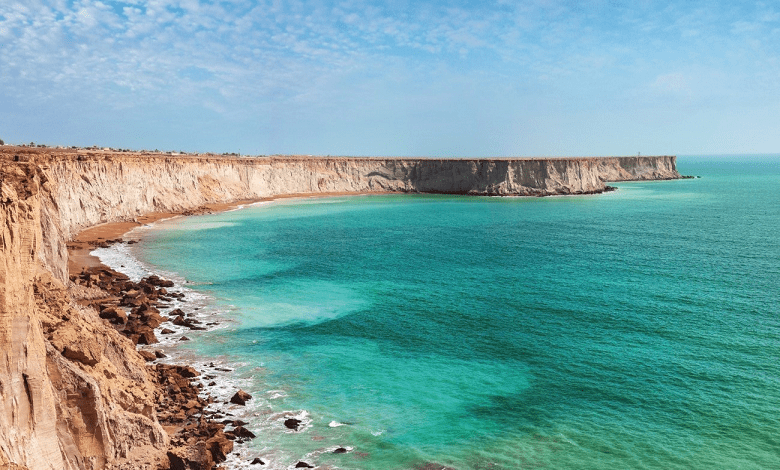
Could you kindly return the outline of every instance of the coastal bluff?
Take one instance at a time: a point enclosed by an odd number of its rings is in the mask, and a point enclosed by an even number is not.
[[[272,157],[204,156],[94,150],[0,146],[0,315],[0,469],[152,469],[170,466],[167,455],[171,442],[167,430],[160,424],[153,404],[159,391],[153,374],[130,340],[116,332],[95,310],[74,302],[77,287],[68,279],[68,243],[82,230],[102,223],[128,221],[151,212],[185,213],[205,205],[285,196],[400,193],[430,193],[499,196],[539,196],[601,193],[611,181],[678,179],[675,156],[545,158],[430,159],[426,158]]]

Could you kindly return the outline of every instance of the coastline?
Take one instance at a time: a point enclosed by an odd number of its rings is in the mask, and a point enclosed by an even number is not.
[[[130,280],[127,276],[106,269],[90,252],[124,237],[132,229],[164,218],[233,209],[243,204],[287,198],[375,194],[450,194],[512,196],[537,196],[590,194],[603,191],[605,180],[657,179],[677,176],[674,156],[547,159],[409,159],[240,157],[183,155],[87,149],[60,149],[3,146],[0,163],[4,199],[0,211],[4,217],[1,279],[5,288],[0,335],[6,367],[0,380],[9,384],[7,395],[15,399],[1,404],[6,417],[19,416],[24,428],[10,418],[0,422],[0,430],[20,430],[18,434],[4,432],[0,459],[31,468],[81,466],[85,458],[94,469],[110,465],[121,467],[132,460],[163,461],[171,440],[158,420],[160,376],[135,344],[154,340],[154,328],[164,321],[157,306],[164,310],[179,301],[182,285],[168,293],[157,276]],[[172,388],[177,395],[190,386],[187,380]],[[224,440],[209,451],[216,461]],[[176,312],[178,322],[196,323]],[[58,449],[62,452],[35,453],[35,449]],[[41,393],[30,396],[30,380]],[[210,439],[223,430],[204,430]],[[82,427],[79,422],[94,422],[94,426]],[[96,432],[102,439],[95,445]]]
[[[169,212],[150,212],[137,217],[132,221],[123,221],[102,223],[85,228],[76,234],[73,239],[67,242],[69,275],[75,275],[80,273],[83,267],[92,268],[107,268],[98,258],[90,253],[103,244],[109,245],[111,241],[121,239],[135,228],[176,217],[220,213],[239,209],[243,207],[263,202],[273,202],[278,200],[376,195],[397,194],[393,192],[383,191],[375,192],[341,192],[286,194],[260,198],[245,199],[224,203],[205,204],[195,209]]]
[[[182,293],[187,290],[187,303],[159,304],[151,303],[162,310],[162,323],[151,329],[165,334],[159,338],[159,343],[144,345],[139,342],[135,348],[148,362],[151,374],[157,374],[161,385],[168,376],[173,376],[184,391],[186,381],[191,392],[195,391],[200,402],[200,428],[230,425],[230,418],[238,418],[234,423],[240,435],[234,435],[235,429],[225,431],[224,435],[238,446],[254,438],[257,431],[247,422],[258,410],[249,401],[238,410],[230,404],[232,395],[239,393],[248,385],[233,373],[237,364],[227,363],[220,359],[201,356],[177,347],[177,343],[184,340],[187,328],[211,330],[224,323],[223,319],[201,316],[209,302],[201,298],[193,299],[191,290],[178,283],[168,291]],[[130,273],[115,266],[109,266],[93,253],[97,248],[108,248],[117,243],[137,243],[141,241],[127,236],[137,228],[180,217],[228,212],[257,204],[289,199],[316,199],[334,197],[396,194],[388,192],[368,192],[358,193],[339,192],[283,195],[265,198],[247,199],[225,203],[204,205],[196,209],[174,212],[157,212],[142,215],[129,222],[114,222],[95,225],[80,232],[67,244],[69,278],[88,277],[90,273],[109,272],[119,274],[115,277],[120,281]],[[250,459],[246,459],[246,447],[231,447],[231,451],[224,452],[223,468],[234,468],[262,465],[266,468],[275,468],[275,449],[260,453],[249,451]],[[158,412],[164,429],[175,444],[186,445],[191,424],[170,422],[161,408]],[[287,430],[298,431],[306,427],[310,419],[305,409],[295,413],[280,412]],[[180,411],[194,397],[190,396],[173,397],[165,406]],[[185,326],[172,326],[170,313],[183,310],[189,323]],[[111,297],[112,293],[104,289],[106,297],[81,301],[99,310],[103,308],[100,304]],[[146,268],[148,276],[138,276],[142,285],[149,276],[160,276]],[[330,449],[339,453],[352,451],[352,446]],[[199,326],[208,320],[206,328]],[[164,333],[172,328],[176,333]]]

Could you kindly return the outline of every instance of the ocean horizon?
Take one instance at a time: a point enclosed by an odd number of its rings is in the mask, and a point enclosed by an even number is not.
[[[535,198],[428,195],[380,195],[278,200],[218,214],[173,218],[129,233],[141,243],[97,249],[102,262],[136,279],[154,272],[174,280],[188,301],[171,303],[210,328],[197,333],[164,324],[176,333],[158,336],[171,361],[188,360],[203,370],[204,393],[218,398],[210,409],[244,421],[258,438],[238,444],[226,463],[227,468],[259,468],[249,463],[259,457],[267,468],[288,469],[303,461],[320,468],[377,469],[659,468],[780,468],[780,316],[780,205],[780,158],[776,155],[678,157],[678,171],[696,179],[609,183],[619,190],[598,195]],[[254,396],[245,407],[225,403],[238,387]],[[297,432],[283,424],[290,418],[301,421]]]

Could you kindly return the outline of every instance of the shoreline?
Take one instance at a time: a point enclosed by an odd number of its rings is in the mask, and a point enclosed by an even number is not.
[[[174,377],[185,394],[188,389],[190,394],[184,398],[175,396],[165,399],[167,409],[184,410],[187,416],[195,410],[185,410],[194,393],[202,408],[193,417],[200,415],[201,435],[203,426],[222,429],[232,418],[236,429],[219,431],[208,442],[220,439],[223,468],[263,465],[275,468],[275,451],[259,453],[250,452],[251,457],[247,461],[246,448],[240,445],[255,438],[256,429],[246,429],[249,409],[254,409],[254,403],[248,403],[239,410],[231,409],[231,395],[243,393],[244,381],[234,374],[235,364],[223,363],[222,359],[195,355],[191,352],[177,348],[177,343],[186,339],[187,330],[211,330],[226,321],[220,318],[208,323],[194,311],[202,311],[201,299],[192,299],[188,293],[188,303],[169,306],[151,301],[151,305],[170,312],[162,313],[160,325],[152,324],[151,333],[163,334],[156,344],[144,344],[144,340],[135,344],[135,349],[148,363],[149,373],[156,377],[162,387],[166,377]],[[69,278],[79,283],[95,273],[108,273],[121,283],[128,273],[106,264],[97,256],[90,253],[99,248],[109,248],[115,244],[125,243],[134,244],[139,240],[125,238],[135,229],[161,221],[185,216],[224,213],[261,203],[290,199],[315,199],[332,197],[398,194],[393,192],[343,193],[294,194],[205,205],[193,210],[148,213],[129,221],[98,224],[81,231],[67,244]],[[192,426],[187,421],[176,423],[176,416],[158,409],[158,420],[171,439],[172,445],[168,451],[169,458],[176,459],[182,445],[196,449],[191,441]],[[306,427],[307,417],[281,411],[285,427],[296,432]],[[91,299],[83,303],[99,311],[103,311],[102,302],[116,302],[117,297],[107,289],[98,287],[105,293],[105,298]],[[151,277],[158,277],[157,272],[144,268],[148,273],[139,280],[141,286]],[[169,323],[177,311],[183,314],[185,324]],[[189,291],[186,285],[178,283],[168,291],[169,295],[182,289]],[[353,447],[339,447],[337,452],[351,452]],[[238,448],[226,443],[224,439],[230,439]]]
[[[252,199],[244,199],[226,203],[220,203],[206,204],[194,209],[166,212],[157,212],[147,213],[137,217],[132,221],[107,222],[85,228],[77,233],[67,244],[68,254],[68,269],[69,275],[77,275],[81,272],[83,267],[92,268],[108,268],[95,256],[90,253],[97,248],[109,246],[112,241],[121,240],[134,229],[160,221],[178,217],[221,213],[235,210],[258,203],[275,201],[287,199],[307,199],[352,196],[387,195],[407,194],[387,191],[375,192],[343,192],[286,194]]]
[[[6,301],[0,312],[6,320],[2,335],[7,367],[1,378],[9,395],[22,401],[7,401],[2,408],[7,416],[18,416],[27,427],[4,421],[2,447],[13,450],[12,463],[36,469],[45,461],[55,467],[82,466],[83,458],[100,465],[126,466],[128,461],[174,461],[169,450],[209,455],[220,462],[222,450],[233,446],[223,437],[232,431],[198,425],[200,403],[192,397],[184,407],[177,398],[184,394],[199,397],[189,381],[203,389],[205,384],[146,363],[157,361],[145,345],[157,343],[156,334],[176,342],[184,332],[208,326],[209,319],[190,300],[186,285],[162,279],[147,268],[129,277],[102,265],[125,269],[109,252],[128,252],[149,223],[173,217],[234,209],[245,204],[289,198],[392,194],[436,194],[498,196],[590,195],[604,191],[604,181],[650,180],[678,177],[674,156],[537,159],[462,159],[270,157],[266,158],[127,151],[112,149],[56,149],[33,145],[0,147],[0,170],[3,186],[3,258]],[[185,423],[197,431],[200,441],[193,434],[170,449],[168,434],[162,428],[171,403],[176,405],[174,423]],[[42,455],[27,443],[35,443],[53,451]],[[101,449],[95,448],[95,435],[103,436]],[[170,357],[161,362],[191,362]],[[126,237],[128,242],[104,249]],[[102,261],[89,254],[96,248]],[[153,330],[166,320],[168,328]],[[78,423],[95,423],[84,430]],[[208,440],[217,447],[203,448]]]

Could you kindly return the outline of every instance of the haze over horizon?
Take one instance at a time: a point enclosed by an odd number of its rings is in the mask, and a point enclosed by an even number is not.
[[[422,1],[379,2],[359,0],[331,1],[65,0],[0,2],[0,137],[8,143],[39,142],[48,144],[267,154],[481,156],[514,156],[769,153],[780,151],[780,5],[767,2],[577,2],[542,0],[528,2]]]

